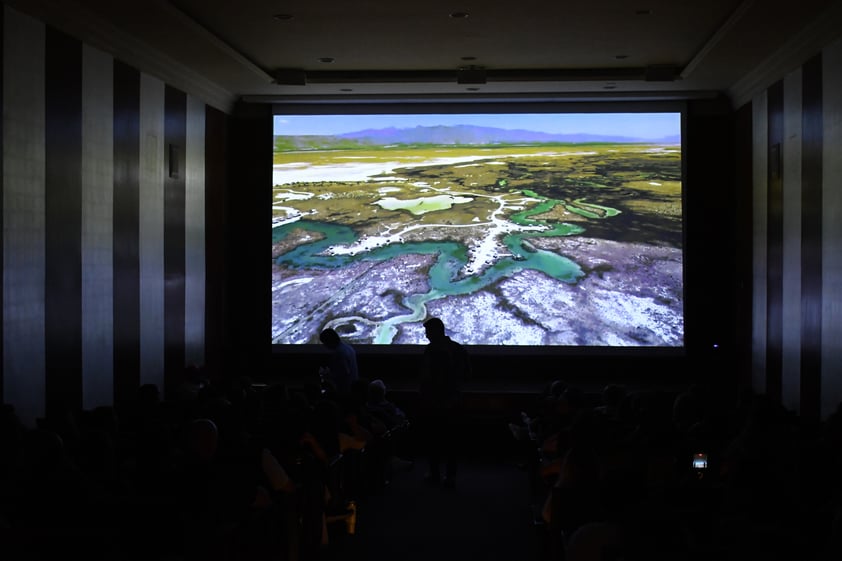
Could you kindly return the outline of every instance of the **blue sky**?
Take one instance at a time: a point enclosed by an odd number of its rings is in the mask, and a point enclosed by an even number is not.
[[[673,135],[681,135],[681,117],[679,112],[666,113],[616,113],[510,114],[426,114],[404,115],[280,115],[274,116],[274,135],[327,135],[344,133],[367,129],[394,128],[412,128],[417,126],[456,125],[460,124],[567,134],[584,133],[655,139]]]

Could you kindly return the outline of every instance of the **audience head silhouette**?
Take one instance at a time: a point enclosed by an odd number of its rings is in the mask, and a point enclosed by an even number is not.
[[[386,387],[384,381],[377,379],[369,383],[368,388],[368,393],[369,401],[374,403],[378,403],[382,402],[385,398],[386,394]]]
[[[341,341],[339,335],[334,329],[330,328],[326,328],[321,332],[319,337],[321,342],[327,347],[331,349],[335,348],[339,345]]]
[[[431,341],[437,340],[445,337],[445,328],[444,324],[440,318],[434,317],[424,322],[425,333],[427,338]]]

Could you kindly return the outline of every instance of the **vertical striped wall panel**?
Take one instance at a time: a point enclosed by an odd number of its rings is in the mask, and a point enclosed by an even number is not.
[[[4,369],[2,359],[4,355],[3,349],[4,333],[4,328],[3,313],[4,305],[2,283],[0,282],[0,403],[5,403],[4,390]],[[3,70],[4,48],[4,34],[5,9],[0,8],[0,108],[4,107],[3,100],[4,74]],[[3,117],[0,115],[0,205],[2,205],[3,197],[3,152]],[[0,208],[0,280],[4,278],[3,270],[4,252],[4,225],[2,208]]]
[[[82,242],[82,404],[85,409],[112,404],[114,396],[114,201],[114,63],[112,57],[98,50],[85,46],[83,51],[82,68]]]
[[[165,144],[164,217],[164,302],[166,313],[164,317],[164,344],[165,388],[172,388],[182,380],[185,361],[185,185],[186,167],[185,163],[186,147],[186,94],[167,85],[165,92],[165,121],[164,140]]]
[[[767,92],[767,195],[766,292],[766,393],[774,400],[781,401],[782,338],[783,328],[782,322],[783,278],[783,142],[783,82],[777,82]]]
[[[838,40],[752,100],[753,134],[748,149],[752,157],[754,207],[753,252],[752,368],[754,389],[769,396],[808,419],[816,420],[831,414],[842,402],[842,224],[838,219],[842,212],[842,80],[842,40]],[[782,142],[780,186],[777,175],[778,142]]]
[[[209,368],[209,375],[216,379],[220,378],[222,365],[226,363],[226,352],[229,339],[225,337],[226,314],[227,316],[225,277],[227,268],[226,259],[227,250],[225,225],[226,206],[225,201],[227,169],[227,158],[229,129],[225,114],[214,108],[206,107],[205,114],[205,211],[204,234],[206,248],[216,248],[216,251],[205,251],[205,300],[215,305],[205,305],[205,353],[205,363]],[[189,222],[196,228],[195,222]],[[188,198],[188,211],[190,206]]]
[[[184,218],[185,222],[185,335],[185,364],[205,364],[205,177],[205,136],[206,132],[205,115],[205,104],[193,97],[187,97],[186,139],[185,202]]]
[[[46,415],[51,416],[64,410],[77,411],[82,406],[82,345],[81,235],[82,159],[82,44],[63,33],[47,27],[45,41],[45,272],[45,353]]]
[[[140,255],[139,242],[140,158],[140,73],[127,65],[115,61],[113,69],[113,143],[114,179],[112,196],[113,200],[113,283],[114,399],[118,404],[133,398],[140,383]]]
[[[767,207],[766,202],[767,186],[767,131],[766,127],[767,113],[767,97],[764,91],[752,101],[753,116],[752,121],[754,126],[752,138],[753,152],[752,186],[753,214],[753,258],[752,269],[753,273],[752,292],[753,297],[752,312],[752,388],[761,393],[766,392],[766,321],[767,309],[766,305],[767,293],[766,245],[767,239]]]
[[[783,148],[782,152],[783,214],[782,294],[801,294],[801,247],[800,243],[801,221],[801,123],[799,116],[801,103],[801,72],[797,70],[783,80]],[[800,409],[801,310],[799,298],[782,298],[782,348],[781,381],[783,405],[796,412]]]
[[[801,250],[801,324],[802,336],[801,341],[800,398],[802,415],[815,420],[820,416],[821,338],[823,297],[822,292],[822,235],[823,115],[821,57],[817,56],[804,65],[802,71],[802,104],[801,108],[802,134],[801,197],[802,209]]]
[[[821,346],[822,350],[821,369],[821,409],[823,417],[831,414],[842,399],[842,219],[842,119],[842,38],[826,49],[822,56],[823,143],[822,150],[823,173],[822,178],[822,290]]]
[[[208,314],[206,286],[213,286],[221,302],[224,292],[224,269],[216,269],[210,283],[207,276],[207,201],[217,210],[212,219],[220,221],[213,242],[222,250],[227,139],[226,116],[153,77],[5,5],[0,10],[0,52],[3,119],[0,128],[0,195],[2,199],[2,332],[2,397],[28,426],[55,412],[123,403],[134,399],[139,384],[152,382],[164,391],[166,380],[177,381],[186,361],[204,363],[208,317],[213,318],[213,331],[220,339],[224,320],[217,304]],[[215,185],[209,200],[206,182]]]
[[[7,8],[4,18],[3,81],[3,217],[4,227],[3,302],[4,344],[3,367],[4,399],[15,406],[21,421],[30,424],[45,413],[45,338],[44,315],[45,264],[44,259],[45,232],[45,117],[44,81],[45,55],[45,26],[40,22]]]
[[[156,384],[160,389],[164,390],[164,163],[164,116],[165,84],[158,79],[141,74],[140,87],[140,139],[139,218],[140,332],[140,384]]]

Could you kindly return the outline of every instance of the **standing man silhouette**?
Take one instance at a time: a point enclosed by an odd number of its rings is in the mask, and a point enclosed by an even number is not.
[[[461,429],[460,422],[461,397],[463,385],[471,370],[469,356],[465,347],[446,335],[444,324],[441,319],[434,317],[429,319],[423,324],[429,343],[424,351],[424,362],[420,387],[421,418],[424,428],[423,433],[429,459],[429,472],[426,477],[427,482],[438,483],[441,478],[441,461],[445,462],[444,486],[453,487],[456,467],[457,443]]]

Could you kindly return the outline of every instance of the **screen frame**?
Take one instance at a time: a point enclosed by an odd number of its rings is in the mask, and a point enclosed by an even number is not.
[[[553,114],[568,113],[676,113],[680,114],[682,194],[682,271],[684,344],[676,347],[656,346],[622,347],[606,346],[470,345],[472,354],[488,357],[509,356],[513,354],[540,357],[676,358],[685,358],[688,354],[688,330],[692,335],[692,326],[688,328],[687,228],[688,212],[687,203],[688,181],[687,173],[688,101],[675,99],[659,100],[629,101],[614,99],[599,101],[543,101],[484,99],[457,100],[450,98],[440,100],[372,99],[342,100],[315,98],[271,104],[271,120],[280,115],[352,115],[387,114],[490,114],[543,113]],[[425,344],[402,345],[353,344],[359,355],[378,357],[413,355],[422,351]],[[271,356],[302,356],[324,353],[321,344],[274,344],[268,335]],[[267,245],[271,245],[271,225],[267,237]],[[271,288],[267,308],[271,309]]]

